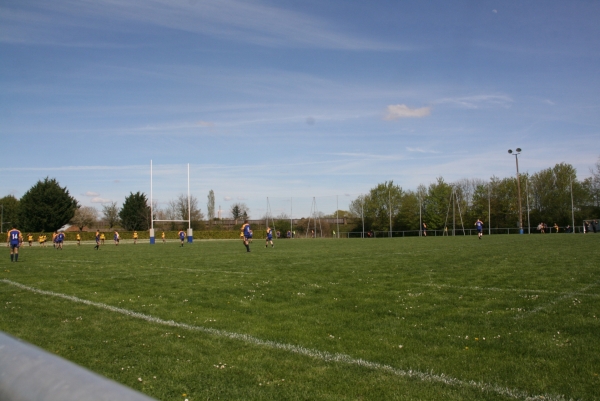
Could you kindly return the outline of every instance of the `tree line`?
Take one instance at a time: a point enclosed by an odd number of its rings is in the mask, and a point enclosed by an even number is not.
[[[460,222],[459,217],[463,219],[466,228],[470,228],[479,217],[493,228],[510,228],[519,226],[519,200],[516,177],[500,178],[493,176],[488,182],[481,179],[462,179],[452,183],[447,183],[442,176],[428,186],[421,185],[415,190],[404,190],[392,181],[380,183],[366,194],[358,197],[352,201],[349,207],[350,215],[365,221],[365,230],[389,231],[391,225],[392,231],[419,230],[421,221],[426,222],[429,229],[441,229],[452,226],[453,215],[459,226]],[[533,228],[542,222],[551,225],[555,223],[562,227],[572,224],[573,216],[576,222],[600,217],[600,158],[589,177],[580,181],[576,179],[576,170],[571,164],[561,163],[533,174],[520,174],[519,179],[520,183],[523,226],[527,226],[527,215]]]
[[[416,230],[420,228],[420,222],[425,221],[429,229],[441,229],[452,224],[452,216],[460,216],[469,228],[479,217],[489,226],[497,228],[518,227],[519,218],[518,197],[516,177],[500,178],[493,176],[489,181],[465,178],[449,184],[441,176],[428,186],[421,185],[415,190],[405,190],[391,180],[378,184],[367,193],[356,198],[350,203],[348,211],[339,211],[342,217],[353,217],[365,223],[365,230],[388,231],[391,225],[392,231]],[[101,218],[110,228],[121,227],[128,231],[141,231],[149,229],[152,220],[191,220],[192,229],[198,230],[216,224],[214,191],[210,190],[207,197],[207,220],[200,209],[197,197],[181,194],[161,208],[155,203],[150,207],[148,197],[143,192],[129,193],[120,208],[115,201],[102,206],[102,218],[94,207],[80,205],[65,187],[61,187],[57,180],[46,177],[35,184],[19,200],[11,194],[0,199],[3,216],[2,232],[14,224],[24,231],[33,232],[45,232],[54,231],[69,223],[77,226],[80,230],[97,222]],[[591,176],[580,181],[576,177],[576,170],[571,164],[561,163],[533,174],[520,174],[520,181],[523,222],[527,226],[527,214],[533,228],[542,222],[552,225],[566,226],[572,224],[573,214],[576,222],[600,217],[600,159],[590,171]],[[230,206],[229,213],[236,223],[250,217],[250,211],[246,204],[237,202]],[[186,222],[165,222],[160,224],[161,228],[174,230],[185,226]],[[285,222],[288,218],[280,216],[277,220]],[[330,217],[337,217],[338,213],[334,212]]]

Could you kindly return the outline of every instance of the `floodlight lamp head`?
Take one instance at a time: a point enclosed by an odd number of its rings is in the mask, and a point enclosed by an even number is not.
[[[513,152],[512,149],[509,149],[508,152],[510,154],[514,153]]]
[[[521,148],[516,148],[516,152],[520,153],[521,152]]]

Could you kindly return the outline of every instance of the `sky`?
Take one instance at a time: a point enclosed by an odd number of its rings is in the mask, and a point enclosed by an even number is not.
[[[579,180],[588,177],[600,154],[600,1],[416,1],[262,0],[0,0],[0,140],[3,156],[0,162],[0,197],[11,194],[19,198],[41,178],[56,178],[82,205],[100,208],[108,202],[122,203],[127,195],[140,191],[150,196],[150,166],[153,162],[152,197],[160,207],[188,190],[188,164],[190,191],[206,213],[206,196],[211,188],[225,216],[234,202],[246,202],[252,218],[285,213],[298,217],[316,210],[329,214],[381,182],[392,180],[407,191],[436,181],[439,176],[449,183],[464,178],[508,177],[516,175],[515,158],[506,151],[520,147],[519,171],[533,173],[562,162],[576,166]]]

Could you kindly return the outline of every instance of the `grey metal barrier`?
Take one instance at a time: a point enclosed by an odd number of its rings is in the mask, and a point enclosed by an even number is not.
[[[5,401],[118,401],[156,401],[141,393],[99,375],[34,346],[16,339],[0,331],[0,400]]]

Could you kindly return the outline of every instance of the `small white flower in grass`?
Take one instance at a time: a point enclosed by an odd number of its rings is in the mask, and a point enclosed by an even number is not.
[[[138,378],[138,381],[141,382],[142,382],[142,378]]]
[[[403,345],[399,345],[399,348],[402,349],[403,347]]]

